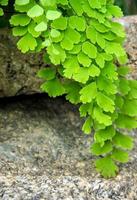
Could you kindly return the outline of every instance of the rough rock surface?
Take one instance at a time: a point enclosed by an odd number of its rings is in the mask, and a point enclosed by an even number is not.
[[[131,67],[131,74],[134,79],[137,79],[137,15],[133,16],[123,17],[124,18],[117,20],[122,24],[123,24],[126,30],[127,36],[127,38],[125,42],[125,48],[126,48],[129,59],[129,64]]]
[[[46,66],[45,65],[43,61],[43,57],[42,54],[23,54],[17,49],[16,44],[15,38],[11,36],[10,30],[6,29],[0,29],[0,97],[13,96],[14,96],[22,94],[41,93],[40,89],[41,81],[36,75],[39,69]]]
[[[9,32],[9,30],[1,29],[0,32],[0,97],[9,96],[13,96],[23,94],[28,94],[40,92],[40,86],[41,82],[36,76],[37,71],[41,68],[45,67],[45,64],[43,63],[43,59],[41,54],[35,54],[37,55],[32,54],[24,55],[19,51],[17,50],[16,45],[15,38],[13,38]],[[131,17],[126,17],[121,19],[120,21],[125,25],[127,34],[127,40],[125,44],[130,59],[130,63],[132,67],[132,74],[136,79],[137,77],[137,68],[135,68],[137,63],[137,33],[136,35],[137,29],[137,16],[133,16]]]
[[[0,101],[0,183],[0,199],[3,200],[81,200],[137,200],[137,139],[135,142],[136,144],[134,149],[131,153],[131,159],[128,164],[120,166],[120,173],[115,179],[107,180],[103,179],[95,170],[94,165],[94,159],[89,152],[90,146],[92,140],[92,136],[85,136],[81,131],[81,120],[80,120],[77,108],[66,102],[63,98],[51,99],[45,96],[34,96],[24,99],[22,97],[17,100],[13,99],[6,100],[4,99]],[[134,132],[130,134],[137,138]]]

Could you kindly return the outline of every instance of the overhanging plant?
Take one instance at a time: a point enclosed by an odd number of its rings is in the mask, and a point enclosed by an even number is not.
[[[31,52],[38,52],[45,49],[44,59],[48,67],[39,71],[37,75],[45,81],[41,87],[42,91],[47,92],[52,97],[56,97],[61,95],[65,95],[67,100],[74,104],[79,104],[80,116],[85,118],[85,122],[82,129],[85,134],[89,134],[94,132],[94,142],[91,147],[91,153],[100,157],[95,161],[96,169],[105,177],[114,177],[118,171],[117,162],[126,163],[129,158],[128,153],[133,147],[133,139],[125,133],[125,129],[133,129],[137,127],[137,81],[128,79],[129,67],[125,64],[128,62],[126,53],[123,47],[125,36],[124,28],[118,23],[112,20],[115,17],[121,17],[122,13],[120,8],[114,5],[113,0],[15,0],[14,5],[15,14],[11,16],[10,23],[13,28],[12,31],[13,35],[19,37],[17,44],[18,48],[24,53]],[[8,0],[0,0],[1,7],[0,11],[0,15],[4,15],[2,8],[8,4]]]

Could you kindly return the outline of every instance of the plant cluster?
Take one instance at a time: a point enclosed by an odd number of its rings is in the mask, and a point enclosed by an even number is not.
[[[122,17],[122,10],[114,4],[113,0],[15,0],[14,7],[16,13],[11,17],[10,22],[12,28],[13,35],[19,37],[17,44],[18,48],[24,53],[31,52],[38,52],[45,49],[44,60],[48,67],[39,71],[37,75],[45,81],[40,88],[52,97],[56,97],[61,95],[65,95],[67,100],[74,104],[79,104],[80,116],[85,118],[85,122],[82,129],[85,134],[90,134],[94,132],[94,142],[91,147],[91,153],[99,158],[95,161],[96,169],[105,177],[114,177],[118,171],[117,162],[126,163],[129,158],[128,153],[133,147],[133,139],[125,133],[125,129],[132,129],[137,127],[137,81],[128,79],[127,76],[130,70],[126,64],[128,60],[126,53],[123,47],[123,43],[125,38],[125,33],[122,25],[114,21],[112,17]],[[8,0],[0,0],[0,4],[3,6],[7,5]],[[0,13],[3,14],[2,7]]]

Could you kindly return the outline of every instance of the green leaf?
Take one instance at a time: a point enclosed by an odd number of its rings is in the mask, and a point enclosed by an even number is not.
[[[130,68],[127,66],[122,66],[118,67],[118,74],[121,76],[125,76],[130,72]]]
[[[89,42],[84,42],[82,46],[82,50],[85,54],[89,56],[89,58],[96,58],[97,56],[97,49],[94,45]]]
[[[21,13],[27,12],[35,5],[36,5],[34,1],[29,1],[31,2],[25,5],[20,5],[14,4],[15,10],[20,12]],[[23,2],[24,1],[22,1],[22,2]],[[21,1],[21,0],[20,0],[20,1]]]
[[[96,65],[92,64],[89,68],[88,72],[91,77],[95,77],[100,75],[100,70]]]
[[[0,16],[3,16],[4,14],[3,10],[4,9],[0,8]]]
[[[40,36],[41,32],[37,32],[36,33],[35,28],[37,25],[34,21],[30,21],[32,22],[28,25],[28,31],[32,36],[36,38]]]
[[[55,78],[56,73],[55,69],[51,68],[52,67],[47,67],[47,68],[39,70],[37,75],[39,76],[37,77],[47,80],[51,80]]]
[[[89,4],[90,4],[91,8],[97,8],[97,9],[101,8],[101,5],[99,0],[94,0],[94,3],[92,0],[88,0]]]
[[[124,56],[126,53],[124,49],[121,45],[121,44],[113,42],[107,42],[106,44],[106,48],[105,49],[106,53],[111,54],[117,55],[116,56],[117,58],[120,57]]]
[[[54,20],[60,18],[61,14],[59,11],[53,10],[48,10],[46,14],[46,18],[49,20]]]
[[[65,32],[65,34],[63,40],[61,42],[61,47],[66,50],[72,50],[74,46],[74,44],[78,44],[80,42],[80,38],[81,36],[77,31],[70,28],[68,28]]]
[[[99,23],[104,23],[105,24],[106,21],[105,16],[103,12],[107,12],[105,11],[105,6],[103,10],[103,6],[102,9],[99,9],[99,12],[97,10],[94,10],[94,18],[97,19],[99,21]],[[107,21],[106,26],[108,26],[109,22]],[[102,12],[102,11],[104,11]]]
[[[107,63],[103,69],[102,70],[102,75],[111,80],[118,80],[118,74],[116,70],[116,64],[115,66],[112,62],[110,63],[111,62]]]
[[[78,44],[80,41],[81,36],[79,32],[70,28],[68,28],[65,32],[65,36],[71,40],[74,44]]]
[[[42,21],[35,27],[35,31],[38,32],[42,32],[47,30],[47,23],[43,21]]]
[[[101,144],[97,143],[94,143],[91,147],[91,152],[92,154],[97,156],[106,154],[110,153],[113,149],[112,143],[108,141],[108,142],[105,143],[103,147],[99,145]]]
[[[23,27],[17,26],[19,27],[14,27],[12,30],[13,36],[22,36],[26,34],[27,32],[27,27]]]
[[[100,4],[103,6],[105,6],[107,2],[107,0],[100,0]]]
[[[50,97],[56,97],[64,94],[65,92],[65,90],[62,84],[59,79],[55,78],[57,79],[50,80],[41,85],[41,88],[43,92],[47,92]]]
[[[71,54],[76,54],[80,53],[81,49],[81,45],[80,44],[76,44],[76,46],[75,44],[73,49],[68,52]]]
[[[88,80],[89,79],[88,68],[80,67],[77,72],[73,74],[73,79],[81,83],[86,83]]]
[[[98,121],[94,120],[94,130],[101,130],[106,128],[107,127],[103,124],[100,124]],[[103,146],[103,145],[102,144],[102,146]]]
[[[88,115],[86,114],[91,115],[92,115],[93,111],[93,103],[88,103],[86,104],[82,104],[79,109],[80,113],[81,118],[82,117],[86,117]]]
[[[68,0],[57,0],[57,3],[60,4],[64,5],[68,5]]]
[[[86,41],[87,39],[85,32],[84,30],[84,32],[79,34],[81,34],[81,39],[80,39],[82,43]],[[81,46],[81,43],[80,44]]]
[[[98,107],[95,107],[93,113],[93,118],[99,122],[101,124],[105,124],[103,125],[108,126],[112,125],[112,121],[110,116],[106,114],[104,114],[102,110]]]
[[[129,90],[128,98],[131,99],[137,99],[137,81],[135,80],[129,80],[130,92]]]
[[[125,135],[119,132],[116,132],[116,134],[113,138],[113,142],[116,147],[128,150],[132,150],[133,146],[133,138],[127,135]]]
[[[25,26],[29,24],[31,20],[27,15],[23,14],[15,14],[17,15],[13,15],[10,20],[10,24],[16,26]]]
[[[124,104],[124,98],[123,100],[122,96],[118,95],[116,95],[115,103],[116,107],[117,107],[121,110]]]
[[[96,18],[96,14],[94,9],[92,9],[88,1],[83,1],[82,4],[83,11],[87,14],[87,16],[91,18],[91,17]]]
[[[112,81],[101,76],[97,79],[97,85],[99,89],[99,90],[107,92],[105,93],[109,95],[112,94],[116,94],[117,92],[117,87],[113,81],[112,83]]]
[[[108,156],[104,158],[102,158],[97,160],[95,164],[96,166],[97,171],[101,173],[103,177],[108,178],[115,177],[117,172],[118,172],[118,168],[112,159]]]
[[[15,3],[16,4],[21,6],[24,5],[28,4],[30,1],[31,0],[22,0],[24,1],[20,0],[16,0]]]
[[[49,39],[44,39],[46,40],[42,42],[42,46],[44,47],[48,47],[52,46],[52,41]],[[41,32],[36,32],[39,33]],[[51,65],[51,62],[50,63]],[[47,63],[46,62],[46,64],[47,64]]]
[[[127,64],[129,60],[128,59],[128,55],[126,53],[124,56],[118,57],[118,61],[120,65]]]
[[[118,89],[121,94],[124,95],[128,94],[130,90],[129,81],[123,78],[124,79],[121,78],[119,82],[119,88]]]
[[[65,30],[67,27],[67,18],[65,17],[61,17],[59,18],[54,20],[51,25],[52,27],[53,28],[61,30]]]
[[[86,34],[88,39],[94,44],[96,43],[97,39],[97,32],[95,28],[91,26],[88,26],[86,30]]]
[[[72,41],[67,37],[65,37],[61,42],[61,47],[66,50],[72,50],[74,47],[74,45]]]
[[[52,8],[53,6],[53,9],[56,5],[56,0],[40,0],[41,5],[45,8],[47,9],[48,8]]]
[[[92,102],[92,100],[96,98],[97,94],[97,87],[95,82],[93,82],[89,84],[82,88],[81,92],[80,90],[80,96],[81,94],[80,99],[82,102],[83,103],[88,103]]]
[[[94,136],[95,142],[100,143],[101,146],[103,146],[105,142],[105,141],[110,140],[111,142],[116,133],[114,128],[112,126],[108,126],[110,127],[107,127],[104,129],[97,131]]]
[[[112,41],[116,39],[116,35],[112,32],[108,32],[103,34],[103,38],[109,41]]]
[[[137,100],[131,100],[125,99],[124,104],[122,110],[123,113],[129,116],[133,117],[137,116]]]
[[[59,46],[61,45],[56,44],[52,45],[54,44],[51,45],[47,47],[47,51],[49,55],[49,57],[51,61],[54,65],[57,65],[64,62],[66,58],[66,54],[64,50]]]
[[[117,22],[111,22],[112,26],[111,30],[113,34],[114,32],[118,37],[125,38],[126,34],[125,35],[125,30],[123,25]]]
[[[109,11],[111,15],[115,17],[122,17],[123,15],[123,13],[121,9],[120,8],[120,7],[114,5],[110,5],[106,8],[108,9],[108,13]]]
[[[82,5],[81,4],[81,0],[69,0],[69,2],[71,6],[74,10],[78,16],[82,16],[83,12]]]
[[[103,56],[105,61],[112,61],[113,59],[112,55],[110,54],[102,53]]]
[[[90,26],[93,26],[97,31],[101,33],[105,33],[109,31],[109,28],[104,25],[105,24],[100,23],[96,20],[92,20],[90,24],[92,25]]]
[[[127,163],[129,161],[129,157],[128,153],[120,149],[114,149],[112,153],[111,158],[115,160],[116,161],[123,163]]]
[[[137,128],[137,120],[135,118],[131,117],[128,116],[123,114],[119,114],[118,118],[117,118],[116,122],[115,122],[118,128],[122,128],[125,129],[125,128],[129,129],[133,129]]]
[[[96,57],[96,61],[97,65],[101,68],[104,68],[105,64],[105,60],[102,54],[98,54],[97,59]]]
[[[81,32],[85,31],[86,27],[86,22],[84,17],[72,16],[69,18],[69,26],[72,28],[77,30],[78,31],[83,31]]]
[[[36,46],[35,51],[36,53],[41,51],[44,47],[43,46],[43,42],[41,38],[39,37],[36,39],[37,43],[37,48]]]
[[[98,106],[102,108],[105,112],[109,112],[113,113],[115,109],[115,105],[113,100],[109,97],[100,92],[99,92],[97,96],[97,102]]]
[[[71,103],[76,104],[80,103],[80,97],[79,92],[81,88],[79,84],[76,82],[67,82],[69,83],[64,85],[66,86],[64,86],[67,94],[66,97],[66,99],[70,101]]]
[[[118,111],[115,112],[110,114],[111,118],[113,122],[118,118]]]
[[[0,3],[3,7],[4,6],[8,5],[8,0],[1,0]]]
[[[106,45],[106,42],[102,35],[102,34],[97,33],[97,36],[96,41],[99,46],[103,49],[105,49]]]
[[[67,59],[66,60],[64,63],[64,69],[65,67],[64,72],[64,76],[68,78],[72,78],[75,73],[77,73],[80,67],[80,65],[79,64],[76,56],[73,56]]]
[[[57,43],[61,42],[64,36],[64,33],[59,31],[55,29],[52,29],[50,33],[51,38],[49,38],[53,41],[51,42]]]
[[[28,33],[22,37],[18,42],[17,44],[18,48],[23,52],[21,53],[25,53],[28,52],[30,49],[31,51],[35,50],[36,46],[37,48],[37,42],[35,38],[29,33]]]
[[[80,52],[77,57],[78,57],[78,59],[79,63],[85,67],[89,67],[91,63],[92,62],[90,58],[82,52]]]
[[[56,38],[60,37],[61,33],[57,30],[55,29],[51,29],[51,30],[50,34],[52,38]]]
[[[85,122],[82,128],[82,131],[86,134],[90,134],[91,133],[91,129],[93,125],[93,122],[91,117],[88,117]]]
[[[31,8],[27,13],[27,15],[31,18],[39,17],[43,15],[44,13],[44,9],[40,6],[37,4]]]

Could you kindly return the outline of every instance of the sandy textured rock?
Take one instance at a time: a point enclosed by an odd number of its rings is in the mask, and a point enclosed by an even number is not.
[[[17,50],[15,42],[15,38],[13,38],[9,32],[9,30],[1,29],[0,32],[0,97],[9,96],[13,96],[22,94],[41,93],[40,88],[41,80],[39,80],[36,76],[37,71],[41,68],[45,67],[45,64],[43,62],[42,55],[40,54],[33,54],[23,55],[21,52]],[[132,69],[132,74],[136,79],[137,77],[137,66],[136,68],[137,62],[137,16],[132,16],[134,17],[126,17],[120,20],[125,26],[126,27],[127,37],[127,41],[125,45],[128,53],[129,54],[130,62]]]
[[[107,180],[103,179],[95,170],[94,165],[94,159],[89,152],[90,146],[92,140],[92,136],[85,136],[81,131],[81,121],[76,107],[74,107],[61,98],[55,99],[50,99],[45,96],[33,96],[23,100],[22,97],[17,100],[13,99],[8,102],[4,99],[0,101],[0,185],[0,199],[3,200],[137,200],[137,139],[135,142],[136,144],[134,149],[131,153],[131,159],[128,164],[120,166],[120,173],[115,179]],[[134,132],[130,134],[137,138]]]
[[[136,79],[137,79],[137,16],[127,16],[129,17],[125,17],[119,20],[118,21],[122,24],[123,24],[126,30],[127,36],[127,38],[125,42],[125,47],[127,51],[129,59],[129,64],[131,67],[131,73],[133,78]]]
[[[15,38],[11,36],[10,30],[6,29],[0,29],[0,97],[9,96],[14,96],[22,94],[28,94],[40,92],[40,87],[41,81],[36,75],[36,74],[40,68],[45,67],[42,54],[23,54],[18,50],[17,50]]]

